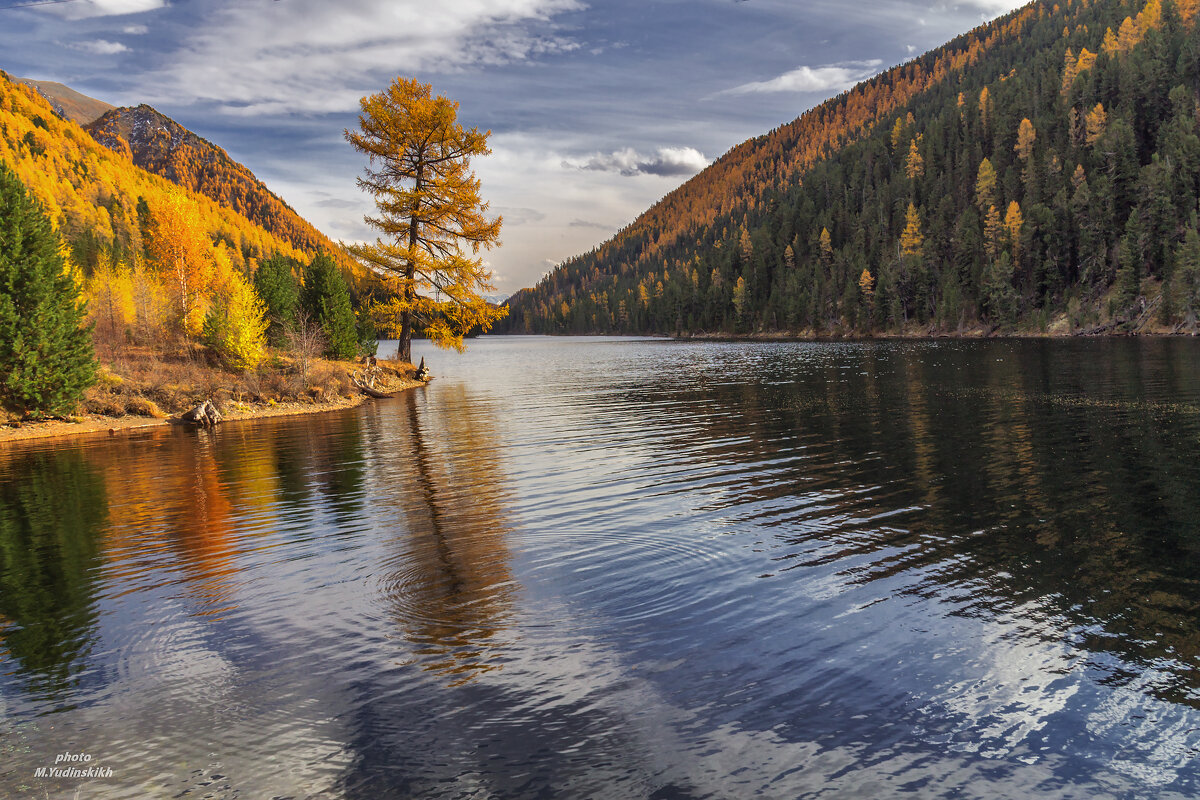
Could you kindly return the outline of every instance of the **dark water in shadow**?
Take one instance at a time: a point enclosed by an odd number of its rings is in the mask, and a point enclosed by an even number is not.
[[[642,340],[486,338],[462,357],[423,350],[439,377],[427,389],[344,413],[226,425],[212,433],[167,429],[71,443],[34,443],[0,450],[0,796],[103,797],[600,798],[877,797],[1191,797],[1200,789],[1200,343],[1189,340],[842,344],[700,344]],[[87,753],[112,779],[34,778],[62,752]]]

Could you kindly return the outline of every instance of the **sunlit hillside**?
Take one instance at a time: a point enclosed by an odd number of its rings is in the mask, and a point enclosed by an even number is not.
[[[130,157],[135,165],[233,209],[257,225],[306,252],[323,250],[334,253],[340,249],[257,179],[248,168],[230,158],[225,151],[147,105],[134,108],[114,108],[84,127],[97,141],[112,150]],[[343,268],[350,268],[350,259],[342,259]]]
[[[13,81],[6,73],[0,72],[0,159],[11,167],[44,206],[63,239],[75,248],[83,262],[97,258],[100,251],[113,250],[125,253],[143,253],[146,209],[165,203],[166,198],[183,192],[198,216],[199,228],[214,242],[224,242],[235,266],[245,267],[248,262],[276,253],[308,260],[316,249],[305,252],[282,237],[263,230],[237,212],[199,194],[185,190],[134,165],[127,155],[119,155],[100,145],[76,123],[57,117],[48,102],[31,88]]]

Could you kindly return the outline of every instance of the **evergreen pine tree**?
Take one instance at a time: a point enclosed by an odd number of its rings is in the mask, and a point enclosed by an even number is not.
[[[281,255],[275,255],[261,262],[253,277],[255,290],[266,306],[269,325],[267,332],[268,339],[274,346],[281,346],[285,339],[285,331],[295,325],[300,293],[300,287],[294,272],[301,266],[296,260]]]
[[[323,253],[316,255],[305,270],[304,285],[300,299],[301,307],[319,323],[328,343],[327,355],[332,358],[351,359],[356,356],[358,349],[358,337],[355,317],[347,284],[332,258]]]
[[[90,326],[84,324],[86,310],[79,297],[79,288],[67,270],[57,237],[43,211],[10,168],[0,163],[0,405],[25,417],[62,413],[69,410],[95,378],[96,370]]]

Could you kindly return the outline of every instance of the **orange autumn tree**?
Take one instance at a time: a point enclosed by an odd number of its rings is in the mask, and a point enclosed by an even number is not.
[[[387,282],[392,298],[373,307],[385,328],[399,338],[399,359],[411,362],[411,337],[418,324],[436,345],[461,349],[463,336],[475,326],[487,330],[508,311],[486,301],[479,293],[494,290],[491,274],[479,256],[480,249],[498,245],[501,218],[487,218],[488,204],[481,201],[479,182],[469,168],[470,158],[488,154],[487,133],[465,128],[456,122],[458,103],[431,94],[431,85],[400,77],[382,92],[361,99],[360,132],[345,131],[347,141],[370,160],[357,184],[374,198],[378,214],[364,219],[383,235],[373,244],[352,245],[348,250]]]
[[[151,208],[150,240],[148,250],[151,261],[156,264],[171,296],[178,325],[186,336],[195,337],[201,332],[208,306],[207,301],[208,285],[213,269],[213,261],[209,239],[200,226],[199,214],[194,204],[181,194],[172,192]]]

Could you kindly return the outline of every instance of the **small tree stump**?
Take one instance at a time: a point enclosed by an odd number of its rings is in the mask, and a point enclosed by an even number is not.
[[[207,400],[181,416],[181,420],[193,424],[206,428],[211,428],[223,420],[216,407],[211,400]]]

